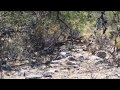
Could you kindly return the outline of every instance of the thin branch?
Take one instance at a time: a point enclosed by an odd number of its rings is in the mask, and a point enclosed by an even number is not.
[[[57,19],[61,22],[68,28],[69,28],[71,37],[72,47],[73,45],[73,39],[72,34],[72,30],[61,18],[60,20],[60,15],[61,15],[60,11],[57,11]]]

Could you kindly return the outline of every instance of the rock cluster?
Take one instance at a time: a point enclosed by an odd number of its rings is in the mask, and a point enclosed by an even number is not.
[[[34,68],[27,66],[22,67],[22,68],[17,71],[12,71],[8,74],[7,75],[5,71],[4,74],[4,78],[15,78],[32,79],[107,79],[112,78],[110,79],[116,78],[120,78],[120,68],[109,68],[111,67],[107,64],[109,63],[104,63],[105,59],[107,55],[107,53],[103,51],[100,51],[96,52],[96,55],[92,55],[88,52],[83,50],[83,49],[78,46],[70,51],[63,51],[59,52],[58,57],[51,61],[49,66],[48,67],[45,65],[38,62],[32,62]],[[36,66],[38,67],[35,67]]]

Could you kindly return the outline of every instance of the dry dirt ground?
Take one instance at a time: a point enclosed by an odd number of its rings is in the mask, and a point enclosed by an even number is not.
[[[113,67],[109,65],[107,64],[109,63],[105,63],[104,59],[98,57],[94,55],[92,55],[86,51],[81,50],[83,49],[77,48],[72,51],[64,52],[61,53],[62,56],[66,55],[67,53],[71,54],[69,56],[61,58],[62,59],[52,61],[49,67],[47,67],[44,65],[38,66],[40,67],[32,68],[28,66],[23,66],[18,69],[19,70],[13,71],[9,71],[11,72],[5,71],[3,72],[4,78],[5,79],[120,79],[120,67]]]

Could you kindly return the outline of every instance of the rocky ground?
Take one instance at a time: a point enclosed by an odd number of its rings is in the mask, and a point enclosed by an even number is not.
[[[120,77],[120,67],[113,67],[108,64],[105,60],[97,56],[93,55],[92,55],[86,51],[83,51],[83,47],[82,49],[81,46],[76,46],[76,48],[71,50],[72,51],[64,51],[64,50],[59,53],[59,57],[52,61],[49,66],[47,66],[43,64],[39,65],[38,62],[35,61],[37,66],[38,63],[38,66],[36,67],[30,68],[32,67],[25,65],[26,66],[22,66],[17,69],[13,71],[3,71],[4,79],[119,79]]]

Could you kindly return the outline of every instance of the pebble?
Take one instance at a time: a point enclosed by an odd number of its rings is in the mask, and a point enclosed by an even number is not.
[[[68,60],[72,61],[76,61],[78,60],[73,57],[69,57]]]
[[[75,68],[79,68],[81,66],[77,65],[72,66]]]
[[[27,76],[26,75],[25,79],[38,79],[42,78],[42,74],[37,75],[33,74],[31,74]]]
[[[88,59],[93,60],[100,60],[102,59],[98,57],[93,55],[88,57],[90,58]]]
[[[50,72],[47,72],[43,73],[43,76],[46,77],[53,77],[51,76],[55,73]]]
[[[66,54],[66,52],[60,52],[60,56],[61,55],[65,56]]]
[[[59,60],[63,58],[63,56],[59,55],[61,56],[59,56],[54,60]]]
[[[80,60],[78,61],[83,61],[84,60],[84,56],[80,56],[78,59]]]
[[[67,65],[76,65],[76,62],[70,61],[69,62],[68,60]]]

